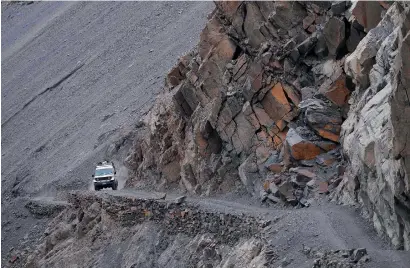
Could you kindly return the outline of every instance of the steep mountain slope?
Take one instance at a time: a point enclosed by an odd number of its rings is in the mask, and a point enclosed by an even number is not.
[[[56,190],[73,189],[87,189],[94,163],[104,157],[105,148],[115,137],[118,132],[132,128],[143,112],[144,107],[149,107],[155,95],[161,88],[164,74],[172,67],[178,56],[189,50],[196,44],[207,15],[212,10],[213,4],[209,2],[182,3],[184,2],[35,2],[29,5],[2,3],[2,166],[2,225],[7,221],[8,231],[2,228],[3,233],[16,232],[14,237],[3,236],[2,249],[6,250],[17,243],[30,229],[30,221],[26,219],[27,225],[12,213],[25,214],[20,205],[23,201],[18,199],[27,195],[50,194]],[[15,221],[25,227],[16,230]]]
[[[21,88],[22,71],[4,67],[9,76],[4,85],[12,88],[3,95],[10,99],[27,99],[16,105],[5,105],[2,124],[7,130],[5,161],[9,170],[5,175],[12,178],[6,185],[6,208],[2,210],[6,232],[15,231],[15,236],[6,235],[5,246],[18,245],[7,253],[8,265],[14,267],[260,267],[407,267],[410,260],[409,247],[408,129],[407,110],[409,17],[410,6],[404,2],[218,2],[201,34],[198,45],[181,57],[165,78],[165,84],[144,78],[159,61],[146,61],[160,48],[161,58],[168,47],[141,46],[170,35],[168,24],[145,33],[138,27],[118,28],[121,23],[110,19],[114,10],[127,15],[129,4],[88,8],[87,4],[53,7],[59,15],[46,17],[30,30],[16,26],[16,33],[36,32],[39,37],[25,39],[16,46],[11,33],[4,45],[5,62],[15,64],[28,53],[39,38],[52,38],[59,25],[66,31],[67,17],[79,13],[79,24],[103,35],[83,36],[101,55],[96,55],[82,40],[76,43],[88,58],[75,61],[40,90],[29,93]],[[66,190],[88,186],[84,179],[96,160],[107,154],[125,164],[129,176],[124,189],[117,191],[91,192]],[[144,111],[139,108],[153,98],[146,91],[154,88],[161,92],[150,111],[139,121]],[[155,12],[148,17],[142,16],[138,26],[165,20]],[[95,8],[105,15],[94,20],[104,29],[87,25]],[[138,95],[130,84],[140,76],[146,87]],[[330,192],[335,200],[356,206],[357,210],[328,203]],[[40,75],[32,83],[44,84],[49,74],[35,71],[29,76]],[[67,111],[74,116],[63,126],[55,127]],[[27,146],[29,154],[20,159],[13,153],[23,153],[19,145]],[[58,173],[58,164],[64,160],[66,149],[69,161]],[[145,62],[136,70],[131,56]],[[118,90],[98,91],[106,84],[111,88],[118,85]],[[137,11],[146,13],[150,8],[143,4]],[[114,42],[104,41],[108,34],[114,34]],[[171,3],[155,4],[172,10]],[[119,48],[119,60],[110,55]],[[135,43],[131,42],[133,34],[141,38]],[[177,197],[173,191],[190,195]],[[133,44],[122,48],[123,40]],[[35,135],[46,126],[48,132]],[[359,211],[365,212],[367,219],[360,217]],[[26,133],[16,131],[19,124]],[[83,151],[87,149],[95,151],[89,155]],[[168,192],[154,194],[153,189]],[[76,140],[81,134],[88,138]],[[15,242],[24,235],[22,243]],[[193,10],[203,7],[192,5]],[[142,54],[134,53],[139,47]],[[35,138],[29,141],[25,135]]]

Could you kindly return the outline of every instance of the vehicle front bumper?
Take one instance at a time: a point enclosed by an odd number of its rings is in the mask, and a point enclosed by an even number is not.
[[[116,181],[114,180],[104,180],[98,181],[94,180],[93,182],[94,186],[105,187],[111,187],[116,184]]]

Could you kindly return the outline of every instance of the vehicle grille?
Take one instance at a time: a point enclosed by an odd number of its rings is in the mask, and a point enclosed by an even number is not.
[[[101,177],[99,178],[95,178],[96,181],[104,181],[109,180],[112,178],[110,177]]]

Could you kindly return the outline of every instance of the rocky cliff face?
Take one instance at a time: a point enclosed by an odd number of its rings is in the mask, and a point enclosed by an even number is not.
[[[410,165],[409,160],[410,146],[410,122],[408,118],[410,114],[409,88],[410,84],[410,22],[409,5],[405,3],[396,3],[391,7],[378,25],[369,31],[353,53],[347,57],[345,64],[345,71],[354,81],[356,89],[350,100],[352,104],[347,120],[343,123],[341,136],[343,148],[349,160],[349,164],[343,182],[340,186],[340,200],[348,203],[359,202],[373,221],[376,228],[380,233],[386,233],[397,248],[410,250]]]
[[[253,195],[263,189],[280,188],[278,196],[294,205],[301,203],[300,175],[289,182],[289,167],[304,166],[311,172],[317,173],[316,184],[324,194],[338,186],[336,197],[342,201],[362,204],[380,232],[386,232],[398,247],[409,248],[409,214],[408,145],[409,122],[406,116],[409,105],[406,89],[408,85],[408,7],[406,3],[362,2],[244,2],[216,2],[216,7],[202,33],[198,47],[178,60],[178,64],[167,75],[164,92],[148,114],[126,162],[131,174],[127,184],[132,187],[156,185],[160,188],[180,187],[191,193],[208,195],[215,192],[228,192],[241,187]],[[343,144],[343,157],[338,151]],[[347,173],[343,166],[346,160]]]
[[[347,51],[346,40],[353,39],[346,34],[351,23],[344,21],[342,15],[348,7],[346,3],[336,8],[329,3],[267,2],[246,3],[242,2],[216,2],[216,8],[201,35],[201,40],[195,50],[179,59],[178,64],[167,76],[165,93],[159,97],[157,102],[145,120],[145,134],[135,142],[135,149],[126,160],[127,166],[135,173],[128,183],[132,186],[138,180],[155,178],[160,185],[178,184],[192,193],[206,193],[218,191],[230,191],[235,184],[244,185],[249,192],[254,192],[268,172],[278,172],[303,160],[314,160],[318,156],[338,147],[340,130],[347,107],[346,100],[350,94],[342,68]]]
[[[249,216],[240,216],[209,211],[201,209],[194,205],[182,204],[161,200],[136,198],[131,196],[125,197],[102,197],[87,193],[83,194],[74,193],[69,196],[70,206],[63,210],[49,225],[45,232],[43,242],[27,259],[24,267],[194,267],[262,267],[266,260],[265,255],[266,247],[262,242],[258,234],[263,222]],[[22,267],[20,261],[11,267]]]

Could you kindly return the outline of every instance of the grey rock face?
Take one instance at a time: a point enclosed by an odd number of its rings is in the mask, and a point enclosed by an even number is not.
[[[397,248],[410,250],[410,176],[410,145],[410,122],[408,118],[410,113],[410,106],[408,90],[410,83],[410,58],[409,5],[405,3],[396,3],[389,8],[383,19],[376,28],[370,30],[368,34],[359,44],[355,52],[346,59],[345,71],[355,80],[356,90],[351,99],[351,109],[347,118],[342,127],[341,139],[345,153],[349,159],[349,165],[343,181],[339,186],[339,200],[348,203],[359,202],[372,220],[378,232],[387,234]]]

